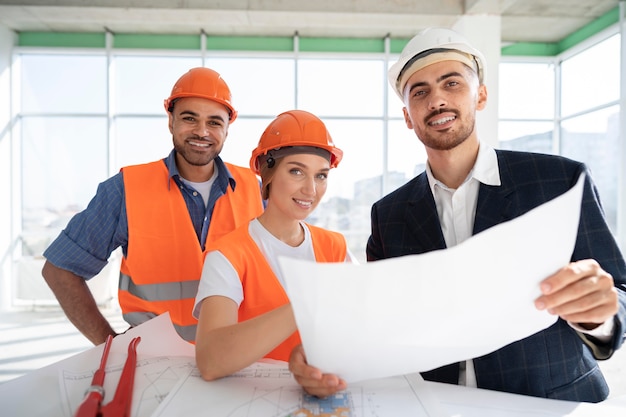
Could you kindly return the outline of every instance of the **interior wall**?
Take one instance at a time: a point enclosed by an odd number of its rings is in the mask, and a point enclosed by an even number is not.
[[[0,197],[0,301],[0,310],[6,310],[11,304],[11,284],[10,280],[12,269],[12,245],[13,229],[11,220],[12,204],[12,189],[11,185],[12,171],[12,142],[10,134],[11,114],[10,90],[11,78],[10,73],[12,50],[17,38],[16,33],[0,24]]]
[[[626,67],[626,1],[619,1],[619,13],[620,17],[619,24],[621,37],[620,60],[621,73],[620,86],[620,131],[619,135],[620,141],[620,147],[618,151],[620,155],[621,165],[620,163],[621,171],[617,178],[618,183],[617,192],[617,196],[618,200],[617,205],[617,235],[619,239],[619,243],[623,253],[626,253],[626,71],[624,70]]]

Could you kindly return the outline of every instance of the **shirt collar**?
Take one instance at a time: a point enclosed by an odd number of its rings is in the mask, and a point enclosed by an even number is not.
[[[482,142],[479,145],[479,150],[476,162],[472,171],[470,174],[472,176],[480,182],[486,185],[497,186],[501,185],[497,156],[495,150],[486,143]]]
[[[465,180],[464,183],[472,179],[472,178],[486,185],[497,186],[501,186],[497,156],[494,148],[483,142],[479,142],[479,149],[476,161],[472,169]],[[426,173],[433,196],[435,192],[434,188],[436,184],[446,189],[448,188],[434,177],[434,176],[427,160],[426,167]]]
[[[221,182],[227,179],[228,183],[233,191],[235,190],[236,184],[235,180],[221,158],[218,156],[214,158],[215,167],[218,171],[218,176],[216,180],[217,181]],[[173,149],[170,153],[165,159],[165,163],[168,170],[168,189],[169,187],[169,179],[174,178],[181,178],[176,164],[176,151]]]

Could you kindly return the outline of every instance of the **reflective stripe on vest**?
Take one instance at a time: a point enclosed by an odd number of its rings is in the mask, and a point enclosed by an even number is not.
[[[217,249],[226,257],[237,272],[242,283],[244,296],[243,300],[239,308],[238,322],[247,320],[268,312],[289,302],[286,292],[275,275],[266,259],[250,235],[247,226],[238,229],[214,245],[213,250]],[[347,247],[345,239],[341,234],[309,225],[307,225],[310,231],[316,262],[344,262],[347,254]],[[288,362],[292,348],[301,343],[299,333],[295,332],[272,351],[264,357]]]
[[[149,301],[165,301],[173,299],[186,298],[195,298],[197,292],[199,280],[156,284],[150,284],[136,285],[130,276],[122,273],[120,275],[119,290],[127,291],[144,300]]]
[[[176,184],[169,176],[167,168],[163,161],[156,161],[151,163],[123,168],[123,173],[129,234],[127,256],[122,260],[119,291],[119,300],[124,318],[132,325],[137,325],[152,317],[168,311],[175,328],[185,340],[194,341],[197,321],[191,314],[202,269],[202,263],[206,252],[202,251],[181,192]],[[250,170],[226,164],[236,182],[236,193],[229,186],[226,193],[216,201],[209,229],[207,243],[233,230],[240,225],[246,224],[263,211],[258,180]]]

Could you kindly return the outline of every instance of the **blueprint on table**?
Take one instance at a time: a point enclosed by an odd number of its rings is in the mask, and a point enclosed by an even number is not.
[[[160,405],[152,417],[177,417],[183,415],[194,415],[200,410],[206,410],[208,415],[219,417],[349,417],[379,417],[384,416],[405,417],[429,417],[424,404],[424,399],[415,392],[414,385],[404,376],[369,381],[365,383],[352,384],[347,390],[325,399],[308,396],[295,381],[285,364],[263,363],[259,362],[235,374],[218,380],[207,382],[201,378],[197,369],[190,372]]]

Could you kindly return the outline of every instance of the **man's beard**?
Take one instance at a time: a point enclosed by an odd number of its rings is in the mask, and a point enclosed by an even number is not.
[[[425,133],[418,136],[420,140],[426,147],[437,150],[445,151],[453,149],[463,143],[471,134],[474,130],[475,124],[475,118],[473,117],[469,120],[465,120],[461,119],[459,113],[456,111],[443,109],[443,111],[453,112],[456,116],[457,128],[461,130],[442,132],[437,132],[434,134]],[[426,118],[428,121],[434,114]],[[442,111],[439,111],[435,113],[438,114]]]

